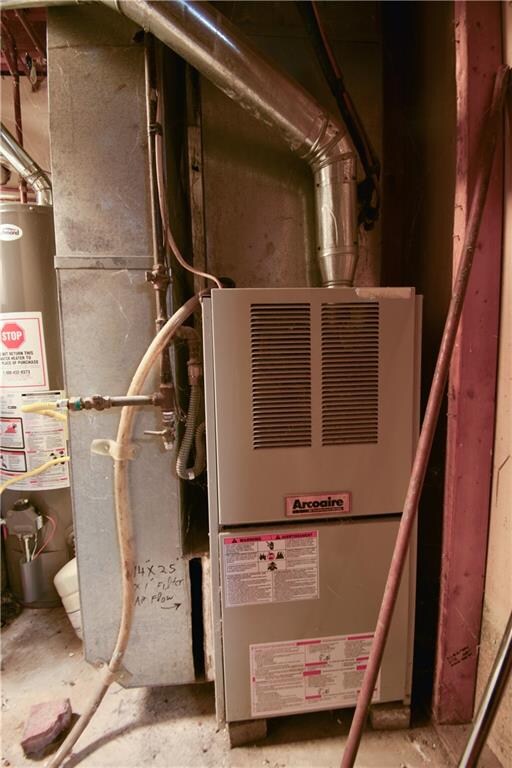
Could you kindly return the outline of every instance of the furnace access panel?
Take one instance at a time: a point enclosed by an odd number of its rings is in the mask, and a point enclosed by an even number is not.
[[[215,290],[205,304],[205,317],[212,344],[214,419],[207,413],[208,438],[215,441],[218,522],[221,526],[344,516],[357,517],[401,513],[411,462],[417,427],[419,300],[412,289],[249,289]]]
[[[399,522],[397,517],[382,517],[369,521],[361,519],[236,530],[222,533],[219,540],[222,602],[222,635],[226,720],[230,722],[354,706],[371,647],[378,610]],[[408,558],[373,700],[377,702],[409,702],[412,666],[414,561]]]

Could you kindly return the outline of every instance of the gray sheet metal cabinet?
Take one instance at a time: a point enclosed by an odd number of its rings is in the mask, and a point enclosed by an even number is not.
[[[219,719],[231,722],[354,705],[367,660],[406,489],[418,428],[420,300],[411,289],[249,289],[215,290],[204,302],[205,370],[216,695]],[[416,556],[412,546],[375,694],[374,701],[410,703]]]

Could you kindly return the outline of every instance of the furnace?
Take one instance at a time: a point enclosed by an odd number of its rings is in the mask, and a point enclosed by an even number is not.
[[[365,668],[400,517],[415,446],[419,415],[419,341],[421,302],[412,289],[250,289],[214,290],[204,302],[204,342],[213,609],[218,713],[227,723],[354,705]],[[410,703],[416,556],[412,548],[373,701]]]

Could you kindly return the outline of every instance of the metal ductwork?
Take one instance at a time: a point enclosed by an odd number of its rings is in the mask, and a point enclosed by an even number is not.
[[[149,2],[145,0],[102,0],[108,5],[132,20],[171,48],[226,94],[260,121],[277,130],[290,147],[310,164],[314,174],[317,230],[317,253],[324,287],[352,286],[357,263],[358,246],[356,153],[345,126],[321,106],[300,86],[270,63],[247,42],[236,28],[219,12],[207,3],[175,2]]]
[[[358,258],[357,172],[356,151],[343,121],[333,116],[296,82],[281,72],[250,45],[236,28],[219,12],[207,3],[198,3],[179,0],[168,2],[141,0],[101,0],[107,5],[133,21],[171,48],[226,94],[260,121],[277,130],[293,151],[309,163],[313,171],[315,188],[317,251],[323,287],[352,286]],[[40,4],[39,0],[5,0],[3,9],[17,8]],[[80,0],[50,0],[47,5],[74,5]]]
[[[27,183],[34,190],[36,197],[36,203],[39,205],[52,205],[52,190],[51,183],[44,171],[39,166],[18,143],[12,135],[2,123],[0,123],[0,154]]]

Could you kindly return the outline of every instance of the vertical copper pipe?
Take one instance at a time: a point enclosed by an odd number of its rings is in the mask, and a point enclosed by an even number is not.
[[[469,216],[466,237],[457,273],[421,431],[412,468],[402,516],[380,610],[367,668],[365,672],[354,715],[341,763],[341,768],[353,768],[357,754],[381,663],[403,572],[436,427],[470,274],[492,168],[495,148],[500,127],[504,101],[509,78],[509,67],[503,66],[497,72],[491,108],[483,132],[481,151],[478,156],[477,178]]]
[[[154,39],[151,34],[145,33],[145,81],[149,168],[150,200],[152,227],[153,269],[145,276],[154,285],[156,304],[156,332],[158,333],[168,320],[167,300],[170,276],[166,260],[165,243],[158,191],[156,145],[156,134],[163,129],[157,122],[158,100]],[[169,347],[162,349],[160,365],[160,391],[162,398],[162,413],[165,420],[171,420],[175,405],[174,388]]]
[[[6,41],[5,45],[2,46],[9,71],[12,78],[13,90],[14,120],[15,120],[16,136],[18,144],[23,148],[23,131],[22,126],[21,103],[20,84],[18,68],[18,57],[16,43],[6,19],[2,19],[2,27]],[[20,202],[27,203],[27,184],[24,178],[20,177],[19,188]]]
[[[16,133],[18,142],[23,148],[23,134],[21,108],[20,81],[17,70],[13,75],[13,88],[14,110]],[[19,183],[20,202],[25,203],[27,202],[27,182],[21,177]]]

